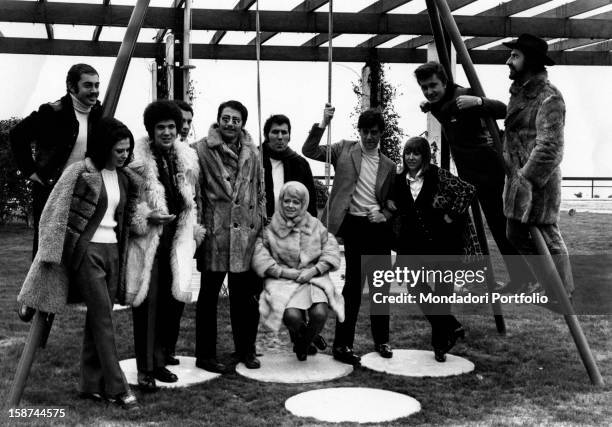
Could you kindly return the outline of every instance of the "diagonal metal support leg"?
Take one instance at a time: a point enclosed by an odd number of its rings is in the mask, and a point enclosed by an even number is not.
[[[546,288],[552,290],[560,306],[565,320],[567,324],[588,374],[593,385],[599,386],[603,386],[603,379],[597,365],[593,355],[566,291],[541,232],[537,227],[533,226],[530,229],[530,233],[535,243],[538,253],[544,258],[547,277],[551,279],[550,283],[546,284]]]
[[[495,290],[495,279],[494,270],[491,259],[486,235],[485,231],[479,202],[477,198],[472,203],[472,214],[482,252],[486,259],[486,265],[487,269],[486,274],[486,278],[487,288],[490,296]],[[506,328],[501,305],[498,300],[495,302],[491,302],[491,305],[494,315],[495,322],[498,333],[502,335],[506,333]]]
[[[36,352],[39,347],[44,348],[53,322],[54,315],[37,311],[34,316],[24,348],[16,370],[15,376],[11,387],[7,401],[7,407],[12,408],[19,405],[25,386]]]

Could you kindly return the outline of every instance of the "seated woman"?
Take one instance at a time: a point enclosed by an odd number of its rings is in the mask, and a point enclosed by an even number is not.
[[[394,231],[399,262],[416,270],[445,270],[455,268],[464,252],[464,233],[468,218],[467,210],[475,193],[475,187],[431,163],[431,153],[429,142],[423,137],[412,137],[405,143],[402,156],[402,170],[396,178],[389,204],[391,209],[396,208],[394,222]],[[417,299],[419,306],[432,326],[432,343],[436,360],[443,363],[446,359],[445,354],[453,347],[459,337],[464,338],[465,332],[462,326],[451,313],[450,304],[426,304]],[[453,283],[432,283],[435,287],[434,295],[450,295],[453,291]],[[412,288],[415,293],[424,294],[431,293],[433,289],[426,283],[421,281]]]
[[[112,311],[115,300],[125,303],[125,263],[131,217],[135,207],[140,179],[124,166],[131,160],[134,147],[134,139],[128,128],[116,119],[104,117],[97,125],[85,160],[72,164],[62,174],[45,205],[40,222],[40,237],[38,251],[18,298],[19,301],[42,312],[55,313],[61,311],[66,303],[84,301],[87,309],[80,368],[80,389],[82,397],[99,401],[111,401],[127,409],[138,409],[137,402],[127,383],[120,367],[116,347]]]
[[[257,274],[265,279],[264,289],[260,297],[260,310],[263,324],[272,330],[278,331],[282,321],[287,327],[294,343],[294,351],[299,361],[305,361],[312,343],[316,336],[320,346],[322,339],[318,335],[324,326],[328,315],[328,306],[335,312],[340,322],[344,321],[344,302],[342,296],[336,291],[328,273],[340,266],[340,255],[337,242],[320,221],[308,214],[309,196],[307,188],[299,182],[289,181],[281,187],[277,209],[268,225],[257,240],[252,262],[253,269]]]

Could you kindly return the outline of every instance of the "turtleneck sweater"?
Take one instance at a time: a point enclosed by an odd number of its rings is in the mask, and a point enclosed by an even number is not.
[[[87,148],[88,120],[89,114],[91,110],[91,106],[88,106],[82,103],[72,94],[70,94],[73,104],[76,118],[78,122],[78,133],[75,144],[65,165],[64,169],[76,162],[84,160]]]
[[[349,214],[356,216],[366,216],[370,212],[380,210],[380,207],[375,195],[376,177],[380,159],[378,149],[370,151],[365,151],[362,146],[361,157],[361,165],[358,179],[349,208]]]

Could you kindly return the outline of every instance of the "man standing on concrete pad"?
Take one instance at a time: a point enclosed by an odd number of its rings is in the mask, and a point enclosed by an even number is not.
[[[554,61],[547,56],[548,45],[543,39],[524,33],[517,40],[503,44],[511,49],[510,56],[506,63],[510,69],[509,77],[513,82],[510,88],[511,95],[505,122],[504,158],[507,172],[504,193],[504,213],[508,219],[507,236],[512,243],[527,259],[539,283],[545,284],[545,274],[538,258],[534,239],[529,230],[530,226],[536,226],[542,234],[555,263],[566,290],[571,297],[574,286],[568,252],[558,226],[562,179],[560,165],[563,157],[565,110],[564,100],[558,89],[549,82],[545,66],[554,65]]]
[[[470,88],[464,88],[456,84],[448,82],[448,77],[442,65],[436,62],[429,62],[418,67],[415,71],[415,76],[422,91],[427,100],[420,105],[423,112],[431,112],[440,123],[445,137],[448,142],[459,176],[476,187],[477,195],[491,233],[504,259],[510,278],[505,288],[519,290],[527,286],[534,280],[524,259],[506,237],[506,220],[503,210],[504,166],[501,154],[496,151],[490,134],[484,121],[487,116],[497,119],[505,118],[506,105],[498,100],[475,96]]]
[[[208,231],[203,248],[198,255],[198,269],[202,272],[201,285],[196,312],[196,366],[212,372],[225,372],[225,365],[217,361],[217,306],[219,293],[224,280],[228,275],[228,285],[232,331],[237,359],[250,369],[257,369],[261,365],[255,354],[255,343],[259,320],[259,309],[258,296],[261,291],[262,281],[250,268],[256,241],[265,220],[265,197],[262,180],[263,174],[258,148],[244,128],[249,112],[241,102],[231,100],[220,104],[217,119],[209,129],[207,136],[194,144],[201,169],[199,188],[202,204],[202,221]]]
[[[354,337],[364,283],[368,277],[370,296],[374,294],[372,271],[391,268],[390,250],[391,234],[387,220],[393,215],[386,208],[386,201],[395,176],[396,164],[379,151],[379,144],[385,125],[382,114],[375,110],[366,110],[359,116],[358,123],[360,141],[343,140],[331,146],[331,162],[335,170],[334,184],[322,220],[327,223],[327,209],[329,213],[328,231],[344,240],[346,267],[345,283],[342,293],[345,300],[345,322],[336,324],[333,354],[335,359],[345,363],[356,365],[360,363],[360,357],[353,353]],[[389,320],[388,307],[377,307],[384,313],[373,313],[374,309],[370,301],[370,318],[375,350],[383,357],[391,358],[393,354],[389,341]],[[322,162],[326,161],[326,148],[319,145],[325,128],[333,118],[334,108],[327,103],[321,123],[313,126],[301,152],[307,157]],[[375,290],[384,294],[388,293],[388,286]]]

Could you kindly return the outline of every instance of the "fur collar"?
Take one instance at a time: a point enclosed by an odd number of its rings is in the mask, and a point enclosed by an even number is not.
[[[296,224],[283,218],[277,210],[272,217],[269,227],[270,231],[279,237],[284,238],[294,231],[299,231],[307,235],[311,235],[313,232],[316,225],[316,220],[307,212],[305,212],[303,218]]]
[[[510,90],[511,95],[517,95],[521,93],[528,98],[535,98],[540,91],[542,87],[548,83],[548,76],[546,71],[544,71],[535,75],[524,84],[520,85],[515,82],[511,85]]]
[[[217,123],[214,123],[210,126],[207,137],[205,140],[208,147],[212,149],[220,146],[224,143]],[[240,136],[241,151],[240,156],[245,150],[245,148],[251,151],[258,153],[258,149],[253,141],[252,137],[247,130],[243,129]]]

